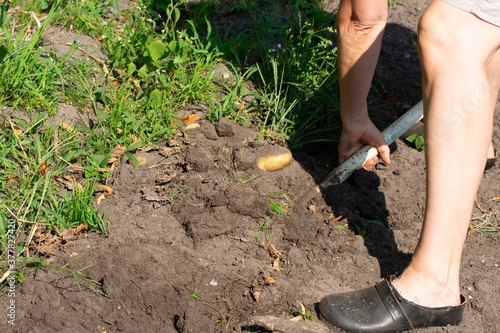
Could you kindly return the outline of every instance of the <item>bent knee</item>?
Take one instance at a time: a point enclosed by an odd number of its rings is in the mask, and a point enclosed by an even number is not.
[[[338,17],[338,27],[340,31],[347,32],[359,35],[374,32],[378,33],[383,30],[386,24],[388,15],[387,6],[387,1],[377,1],[368,2],[368,6],[365,2],[363,5],[359,4],[355,1],[346,1],[345,8],[341,8]]]
[[[440,49],[447,50],[452,37],[449,32],[449,27],[440,19],[438,15],[431,11],[426,11],[422,16],[419,22],[418,27],[418,41],[420,50],[423,51],[432,50],[434,53]]]
[[[454,60],[462,55],[466,54],[468,49],[470,49],[467,38],[464,38],[464,34],[463,27],[456,24],[457,20],[456,13],[446,11],[446,7],[440,6],[431,6],[423,13],[418,25],[418,38],[419,48],[422,55],[430,54],[434,59],[439,60],[441,55],[446,58],[453,56]]]

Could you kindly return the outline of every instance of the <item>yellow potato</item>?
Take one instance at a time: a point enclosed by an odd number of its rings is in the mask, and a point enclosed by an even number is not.
[[[275,171],[281,169],[291,162],[292,158],[292,155],[290,151],[286,152],[287,153],[274,154],[261,157],[257,160],[257,165],[260,170],[267,171]]]

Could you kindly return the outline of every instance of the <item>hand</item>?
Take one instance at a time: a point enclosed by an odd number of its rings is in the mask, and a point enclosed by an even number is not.
[[[390,164],[390,150],[381,133],[371,121],[372,120],[368,120],[363,123],[359,123],[354,125],[344,126],[342,129],[339,146],[339,163],[341,163],[359,150],[363,146],[367,144],[372,145],[376,147],[382,160],[387,164]],[[367,170],[371,170],[378,160],[378,156],[376,156],[364,163],[363,168]]]

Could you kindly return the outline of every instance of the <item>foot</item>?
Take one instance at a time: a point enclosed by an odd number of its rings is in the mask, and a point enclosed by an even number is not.
[[[465,298],[461,296],[461,304],[457,306],[433,307],[426,307],[415,304],[403,298],[388,280],[382,280],[373,287],[357,291],[327,296],[322,299],[319,305],[319,312],[321,319],[331,325],[348,332],[393,333],[402,332],[420,328],[435,326],[458,325],[462,317],[465,305]]]
[[[430,276],[415,269],[410,264],[399,277],[391,281],[392,285],[398,292],[403,297],[407,300],[413,303],[424,306],[430,307],[457,306],[461,304],[461,299],[458,282],[439,281],[435,276]]]

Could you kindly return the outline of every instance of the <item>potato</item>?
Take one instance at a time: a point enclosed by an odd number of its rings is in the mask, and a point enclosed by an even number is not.
[[[292,155],[290,151],[284,152],[286,153],[272,154],[261,157],[257,160],[257,165],[260,170],[267,171],[275,171],[281,169],[291,162],[292,158]]]

